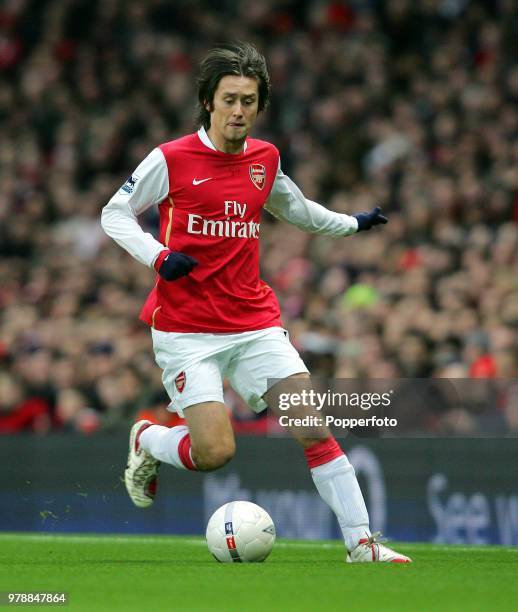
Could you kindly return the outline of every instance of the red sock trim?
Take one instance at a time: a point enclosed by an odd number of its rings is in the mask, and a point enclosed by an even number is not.
[[[154,424],[152,423],[147,423],[142,425],[142,426],[137,433],[136,437],[135,438],[135,451],[138,452],[140,448],[140,437],[143,432],[148,428]]]
[[[191,446],[190,435],[187,433],[180,441],[178,447],[178,451],[179,457],[182,462],[187,469],[191,470],[195,470],[197,469],[194,463],[191,458],[190,452]]]
[[[324,440],[322,440],[309,447],[304,450],[305,455],[310,469],[323,465],[344,454],[340,447],[332,435]]]

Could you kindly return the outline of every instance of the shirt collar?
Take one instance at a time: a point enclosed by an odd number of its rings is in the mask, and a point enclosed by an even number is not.
[[[202,143],[209,148],[216,151],[218,150],[216,148],[210,139],[204,127],[202,126],[198,131],[197,133]],[[247,151],[247,141],[245,140],[243,152]]]

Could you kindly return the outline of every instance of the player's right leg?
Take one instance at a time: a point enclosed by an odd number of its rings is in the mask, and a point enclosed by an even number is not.
[[[197,346],[200,338],[193,339],[190,334],[160,334],[159,341],[155,342],[156,333],[153,338],[157,362],[164,371],[163,383],[172,401],[171,406],[180,416],[185,417],[187,424],[170,428],[141,421],[132,428],[125,480],[127,491],[135,505],[146,508],[153,503],[157,486],[157,472],[161,463],[167,463],[179,469],[200,470],[206,471],[216,469],[227,463],[234,454],[235,444],[233,432],[228,412],[223,403],[223,388],[220,364],[226,360],[224,349],[219,354],[207,356],[203,354],[204,350],[220,350],[220,345],[212,346],[209,340],[201,346]]]
[[[202,471],[211,471],[222,467],[234,457],[236,447],[234,434],[228,408],[222,402],[207,402],[187,408],[184,413],[188,426],[191,445],[191,457],[196,469]]]
[[[222,402],[209,401],[190,406],[184,409],[184,416],[188,425],[169,428],[158,425],[150,425],[143,432],[140,439],[143,449],[158,461],[169,464],[179,469],[185,469],[203,471],[210,471],[220,468],[231,460],[235,452],[235,440],[228,410]]]
[[[124,475],[125,486],[130,497],[135,505],[142,508],[148,507],[153,503],[156,491],[158,470],[161,462],[154,457],[142,448],[140,439],[143,432],[153,424],[150,421],[142,420],[134,424],[130,432],[129,449],[127,463]]]
[[[125,482],[128,493],[137,507],[148,507],[153,503],[156,493],[158,469],[161,463],[167,463],[179,469],[210,471],[220,468],[231,460],[235,452],[235,440],[228,410],[222,402],[205,402],[187,407],[184,413],[187,424],[170,428],[144,421],[137,422],[131,430],[128,462],[125,474]]]

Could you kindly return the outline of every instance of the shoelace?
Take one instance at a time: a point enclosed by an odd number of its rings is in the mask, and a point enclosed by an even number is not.
[[[367,542],[363,543],[366,545],[370,546],[374,544],[382,544],[387,541],[387,538],[383,538],[382,536],[382,532],[381,531],[377,531],[372,534],[367,538]]]
[[[154,475],[152,470],[156,465],[156,461],[151,457],[149,458],[145,458],[141,465],[135,470],[133,480],[136,486],[142,486],[147,484],[150,475]]]

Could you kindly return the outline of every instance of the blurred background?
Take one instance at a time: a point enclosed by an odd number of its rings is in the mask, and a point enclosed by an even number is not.
[[[123,427],[140,414],[171,424],[159,368],[154,364],[148,328],[138,320],[138,312],[154,280],[153,275],[103,234],[99,223],[100,210],[145,155],[158,144],[193,131],[196,65],[211,45],[230,39],[252,40],[267,57],[272,80],[272,102],[253,135],[271,141],[280,149],[283,170],[300,186],[306,196],[340,212],[355,213],[380,204],[391,220],[382,230],[340,240],[310,236],[264,215],[261,231],[262,274],[280,299],[285,324],[312,372],[320,376],[378,378],[402,377],[509,378],[517,377],[518,281],[518,4],[513,0],[456,0],[242,1],[4,0],[0,12],[0,433],[62,431],[87,434]],[[262,432],[264,418],[255,419],[230,389],[226,399],[234,412],[237,431]],[[501,428],[518,432],[517,392],[497,407]],[[476,415],[467,414],[459,421],[462,432],[477,430]],[[157,232],[158,213],[152,211],[140,220],[149,231]]]

